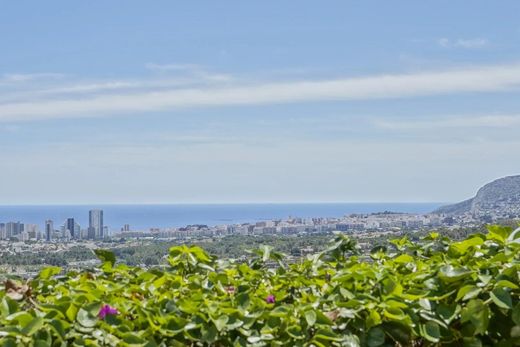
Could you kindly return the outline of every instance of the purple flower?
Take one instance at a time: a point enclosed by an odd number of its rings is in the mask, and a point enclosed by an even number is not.
[[[274,304],[275,302],[275,296],[273,294],[269,294],[266,299],[266,302],[269,304]]]
[[[119,311],[115,308],[107,304],[106,304],[102,306],[98,314],[99,319],[106,319],[104,318],[108,315],[115,315],[119,314]]]

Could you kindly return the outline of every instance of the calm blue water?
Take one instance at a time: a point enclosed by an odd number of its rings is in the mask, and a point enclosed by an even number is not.
[[[309,218],[314,217],[338,217],[352,213],[367,213],[387,211],[414,213],[425,213],[430,212],[441,205],[441,203],[307,203],[305,204],[212,204],[140,205],[93,205],[43,206],[0,206],[0,222],[19,221],[26,223],[38,224],[42,230],[45,219],[52,219],[57,227],[68,217],[73,217],[83,227],[88,226],[88,210],[95,208],[100,208],[104,210],[104,218],[105,224],[117,231],[125,224],[130,224],[131,230],[140,230],[152,227],[176,227],[191,224],[204,224],[208,225],[231,224],[291,217]]]

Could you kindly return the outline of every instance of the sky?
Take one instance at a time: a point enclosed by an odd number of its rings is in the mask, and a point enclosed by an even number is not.
[[[298,202],[452,202],[472,197],[480,186],[499,177],[520,174],[520,1],[447,1],[247,1],[147,2],[126,0],[75,2],[58,1],[4,1],[0,16],[0,204],[181,203]]]

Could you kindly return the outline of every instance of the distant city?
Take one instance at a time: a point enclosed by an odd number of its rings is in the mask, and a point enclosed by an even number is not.
[[[205,246],[214,244],[215,250],[226,249],[226,240],[237,240],[238,244],[230,247],[251,247],[251,245],[241,246],[244,239],[254,240],[281,239],[306,240],[296,251],[291,247],[291,258],[293,262],[298,256],[313,253],[321,248],[314,244],[331,232],[341,232],[349,234],[360,240],[359,244],[366,252],[382,238],[413,234],[422,235],[435,229],[444,232],[477,231],[483,224],[510,220],[518,220],[517,205],[512,209],[510,204],[486,205],[486,209],[465,211],[458,213],[442,212],[453,210],[450,206],[442,207],[431,213],[405,213],[389,211],[365,213],[348,213],[341,217],[292,217],[267,219],[248,222],[226,222],[217,225],[193,224],[183,226],[140,228],[133,228],[126,222],[115,230],[103,224],[108,210],[85,208],[83,213],[78,213],[59,221],[45,219],[43,230],[36,224],[13,221],[0,224],[0,274],[5,273],[15,274],[27,278],[35,276],[41,267],[47,265],[57,265],[69,270],[92,267],[98,263],[91,251],[99,248],[117,250],[122,258],[126,252],[130,252],[126,260],[132,262],[142,261],[146,264],[158,264],[162,261],[155,255],[164,253],[163,245],[207,242]],[[135,249],[143,250],[147,257],[134,257]],[[88,226],[82,227],[76,220],[84,220],[88,214]],[[247,255],[234,253],[242,259]],[[147,215],[152,224],[154,219]]]
[[[74,240],[102,240],[110,237],[110,230],[103,222],[103,210],[97,209],[89,210],[89,224],[87,228],[83,228],[76,222],[74,217],[67,218],[60,227],[56,230],[54,221],[49,219],[45,221],[43,233],[37,224],[25,223],[18,221],[14,222],[0,223],[0,239],[4,240],[19,241],[33,241],[44,240],[48,242],[66,242]]]
[[[84,240],[101,241],[115,239],[149,238],[156,239],[183,239],[195,237],[207,237],[233,235],[256,235],[279,234],[284,235],[304,233],[315,233],[336,231],[349,232],[363,232],[416,231],[427,228],[445,227],[449,228],[470,227],[493,221],[501,218],[499,214],[476,215],[469,213],[454,215],[439,213],[413,214],[387,211],[377,213],[349,214],[342,217],[326,218],[322,217],[310,218],[290,217],[283,219],[276,219],[246,223],[214,225],[194,224],[182,227],[150,228],[146,230],[132,230],[130,224],[125,224],[115,231],[104,225],[104,211],[100,209],[93,209],[88,212],[88,227],[82,227],[73,216],[66,219],[57,228],[55,221],[49,219],[45,221],[43,232],[38,225],[19,221],[12,221],[5,223],[0,223],[0,239],[15,242],[36,241],[58,243],[74,242]]]

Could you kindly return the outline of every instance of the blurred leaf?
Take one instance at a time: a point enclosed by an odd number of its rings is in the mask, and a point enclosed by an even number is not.
[[[385,342],[385,334],[383,329],[379,327],[373,327],[375,328],[371,328],[368,332],[367,339],[367,343],[368,347],[375,347],[383,345]]]
[[[313,326],[316,322],[317,317],[316,313],[312,310],[310,310],[305,312],[305,318],[309,326]]]
[[[98,249],[94,250],[94,252],[95,254],[101,262],[105,263],[109,263],[113,266],[115,264],[116,260],[116,258],[113,252],[106,250],[101,249]]]
[[[45,280],[50,278],[58,274],[62,271],[62,268],[61,267],[57,267],[51,266],[53,267],[47,267],[41,270],[38,276],[40,279],[44,279]]]
[[[490,294],[490,296],[494,303],[501,308],[507,309],[511,309],[512,307],[512,300],[510,295],[504,288],[500,287],[499,288],[495,288]]]

